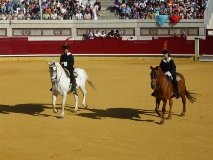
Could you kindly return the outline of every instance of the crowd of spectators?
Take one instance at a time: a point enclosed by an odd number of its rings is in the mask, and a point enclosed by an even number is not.
[[[39,0],[0,0],[0,20],[41,20],[39,19],[48,20],[70,20],[68,19],[84,20],[82,19],[88,20],[92,19],[97,20],[101,6],[100,0],[96,0],[94,4],[89,0],[84,4],[83,5],[82,0],[40,0],[41,5],[39,4]]]
[[[82,0],[4,0],[0,0],[0,20],[40,20],[38,19],[51,20],[73,19],[80,20],[90,20],[92,19],[97,20],[101,9],[101,4],[100,0],[96,0],[94,4],[89,0],[84,1],[83,5]],[[119,18],[140,19],[154,19],[156,15],[166,15],[164,14],[172,15],[174,14],[179,16],[183,19],[204,19],[204,11],[206,7],[208,0],[115,0],[113,7],[113,11],[121,17]],[[42,3],[39,5],[39,1]]]
[[[156,15],[177,15],[181,17],[183,19],[203,19],[204,17],[204,11],[206,7],[208,0],[125,0],[119,1],[121,0],[115,0],[112,9],[113,13],[114,12],[122,18],[137,19],[154,19]]]
[[[120,39],[122,38],[119,30],[118,29],[114,30],[109,31],[111,32],[106,33],[105,31],[101,31],[101,33],[98,29],[94,31],[90,30],[88,30],[86,34],[83,35],[83,40],[90,39]]]

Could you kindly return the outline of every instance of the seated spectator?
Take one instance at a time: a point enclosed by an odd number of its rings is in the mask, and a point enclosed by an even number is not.
[[[50,19],[52,20],[56,20],[57,18],[57,12],[56,14],[55,10],[53,10],[50,15]]]
[[[185,31],[182,31],[181,35],[179,36],[182,38],[187,39],[187,36]]]
[[[85,3],[85,8],[89,8],[92,9],[93,4],[92,3],[90,0],[87,0],[86,5]]]
[[[118,29],[117,29],[114,35],[114,36],[116,39],[120,39],[121,37],[121,36]]]
[[[96,34],[95,32],[94,37],[96,39],[101,37],[101,32],[100,34],[99,30],[96,30]]]
[[[83,20],[83,13],[82,15],[81,10],[78,10],[77,14],[74,16],[76,16],[76,20]]]
[[[90,30],[88,30],[87,34],[86,32],[86,37],[89,39],[94,39],[94,35],[92,31]]]
[[[84,17],[85,20],[91,20],[92,18],[91,13],[86,11]]]
[[[116,15],[120,15],[121,12],[120,7],[121,4],[119,0],[115,0],[113,6],[113,12],[115,10],[116,11]]]
[[[178,37],[177,33],[174,33],[173,36],[174,38]]]
[[[23,10],[19,10],[17,16],[17,20],[24,20],[25,18],[24,11]]]
[[[47,10],[45,10],[43,14],[43,18],[42,16],[43,20],[50,20],[50,16],[47,12]]]
[[[107,35],[106,35],[105,31],[102,31],[101,36],[101,38],[104,38],[102,39],[106,38]]]
[[[125,14],[126,17],[125,18],[129,17],[127,18],[132,19],[132,13],[131,9],[129,5],[127,5],[126,10],[126,16]]]
[[[107,37],[110,38],[114,38],[115,34],[114,36],[114,30],[112,30],[108,33]]]

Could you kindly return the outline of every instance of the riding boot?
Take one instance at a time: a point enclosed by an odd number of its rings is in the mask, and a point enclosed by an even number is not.
[[[176,98],[177,100],[179,97],[179,93],[178,86],[178,82],[177,81],[173,81],[173,83],[174,95]]]
[[[76,92],[76,86],[77,86],[75,77],[74,76],[73,74],[70,78],[70,84],[72,84],[71,91],[72,92]]]

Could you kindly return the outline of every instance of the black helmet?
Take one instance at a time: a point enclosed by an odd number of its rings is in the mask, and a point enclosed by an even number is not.
[[[162,52],[160,53],[165,54],[169,54],[170,56],[170,51],[168,50],[162,50]]]
[[[63,50],[68,49],[70,48],[69,44],[65,42],[62,46],[62,48]]]

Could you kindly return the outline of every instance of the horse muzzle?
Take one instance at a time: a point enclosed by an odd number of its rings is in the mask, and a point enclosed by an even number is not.
[[[151,83],[151,87],[153,90],[157,88],[155,84],[153,83]]]

